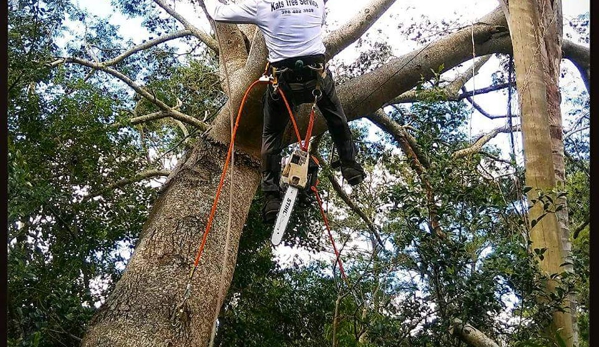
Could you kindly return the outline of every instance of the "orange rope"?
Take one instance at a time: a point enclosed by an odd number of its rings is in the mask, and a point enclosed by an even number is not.
[[[201,243],[194,261],[194,266],[191,271],[190,278],[193,276],[198,266],[206,244],[208,235],[211,229],[215,216],[219,198],[220,196],[232,154],[235,139],[242,113],[244,107],[250,92],[257,84],[264,83],[272,83],[269,82],[257,80],[250,85],[243,96],[236,120],[228,150],[227,156],[225,162],[211,210],[208,219],[205,231],[203,235]],[[301,137],[299,133],[298,127],[286,97],[283,91],[279,89],[279,92],[282,97],[289,114],[291,120],[299,143],[301,144]],[[312,112],[311,117],[310,124],[312,124],[314,112]],[[309,133],[311,133],[311,125],[309,128]]]
[[[308,151],[308,146],[311,136],[314,123],[315,113],[315,107],[315,103],[311,110],[311,112],[309,118],[309,122],[305,138],[303,144],[304,145],[301,145],[303,151]]]
[[[244,95],[237,115],[228,150],[220,180],[209,216],[205,231],[204,232],[201,243],[194,261],[194,265],[190,273],[190,280],[197,269],[207,241],[207,238],[213,224],[219,199],[232,155],[234,144],[242,113],[250,91],[258,84],[262,83],[269,84],[273,82],[269,81],[265,81],[257,80],[249,86]],[[302,150],[307,151],[308,147],[308,142],[311,136],[313,128],[315,115],[315,108],[313,105],[309,118],[309,122],[305,139],[302,141],[298,126],[290,106],[283,91],[279,88],[278,92],[280,93],[290,117],[294,130],[296,136]],[[321,200],[315,185],[310,188],[315,192],[328,233],[335,252],[341,273],[346,283],[348,282],[341,260],[331,233],[328,221],[323,209]]]
[[[328,234],[330,240],[332,244],[334,251],[336,255],[336,260],[339,266],[342,276],[344,280],[348,286],[348,288],[351,288],[346,275],[340,258],[340,254],[337,249],[335,242],[332,236],[328,220],[325,213],[322,205],[322,201],[319,195],[317,188],[313,185],[310,189],[314,192],[318,202],[320,209]]]
[[[279,91],[287,109],[293,126],[298,142],[301,147],[301,136],[299,132],[298,126],[295,119],[293,115],[293,113],[289,105],[286,97],[284,93],[280,88]]]
[[[228,151],[223,170],[209,217],[205,232],[204,233],[203,238],[194,262],[194,267],[189,277],[191,277],[197,268],[206,243],[209,232],[211,228],[222,189],[232,153],[234,141],[235,139],[242,113],[243,107],[251,90],[256,85],[260,83],[270,83],[257,80],[251,84],[246,91],[242,100],[241,105],[239,110],[229,146]]]

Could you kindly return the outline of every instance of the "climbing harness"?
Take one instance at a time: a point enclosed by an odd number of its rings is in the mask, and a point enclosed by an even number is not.
[[[183,314],[185,304],[191,295],[191,285],[193,277],[199,266],[200,260],[205,248],[206,242],[214,220],[218,203],[225,179],[233,153],[234,143],[244,107],[250,93],[256,86],[261,84],[272,85],[273,89],[282,99],[288,112],[300,149],[296,150],[289,161],[294,165],[289,167],[287,176],[289,186],[287,192],[295,190],[295,195],[293,199],[293,204],[299,188],[304,189],[308,188],[315,194],[331,242],[336,255],[336,261],[338,265],[343,279],[350,289],[349,283],[340,258],[340,254],[336,247],[324,209],[316,186],[318,182],[315,175],[314,165],[318,166],[318,161],[307,153],[314,123],[316,104],[322,94],[320,87],[324,66],[316,67],[309,65],[305,66],[318,72],[316,85],[312,92],[313,102],[309,117],[309,121],[305,137],[302,141],[298,126],[286,95],[279,85],[279,76],[288,71],[288,68],[278,69],[268,63],[262,76],[248,87],[243,96],[232,131],[231,138],[220,179],[209,215],[205,230],[192,267],[189,274],[188,281],[182,301],[176,308],[179,315]],[[312,164],[311,172],[312,176],[308,177],[309,166]],[[277,217],[278,219],[284,209],[283,205]],[[287,208],[290,215],[292,206]],[[271,74],[267,75],[270,68]]]

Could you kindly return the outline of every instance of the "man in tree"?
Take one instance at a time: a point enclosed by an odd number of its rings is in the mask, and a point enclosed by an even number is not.
[[[265,36],[265,41],[269,54],[268,59],[271,68],[281,71],[278,80],[280,87],[290,100],[293,106],[315,101],[323,114],[339,155],[342,174],[351,186],[359,184],[366,176],[362,166],[355,161],[356,151],[342,106],[335,90],[335,86],[330,71],[324,68],[325,62],[325,47],[322,40],[322,28],[325,18],[324,0],[247,0],[240,4],[223,5],[216,0],[204,0],[207,12],[216,21],[236,23],[249,23],[257,25]],[[263,99],[264,124],[262,133],[261,164],[262,177],[261,188],[265,195],[265,201],[262,213],[264,222],[273,224],[281,203],[279,183],[281,167],[282,137],[289,118],[284,102],[273,86],[269,85]],[[315,91],[317,85],[321,92]]]

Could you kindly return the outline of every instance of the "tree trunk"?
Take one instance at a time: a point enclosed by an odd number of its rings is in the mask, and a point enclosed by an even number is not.
[[[238,243],[259,179],[258,164],[247,157],[236,156],[234,171],[234,199],[231,206],[232,222],[226,269],[221,269],[227,232],[229,173],[226,180],[216,217],[197,271],[193,278],[190,296],[183,307],[182,315],[178,315],[177,306],[181,304],[191,268],[204,231],[222,169],[226,150],[223,145],[201,140],[195,149],[181,162],[153,208],[133,255],[123,276],[110,296],[93,320],[81,346],[149,346],[194,346],[205,346],[210,336],[215,311],[219,301],[221,271],[225,270],[226,288],[230,283],[235,267]]]
[[[560,0],[551,1],[545,0],[539,3],[541,7],[542,21],[544,30],[542,38],[546,48],[544,58],[546,62],[545,69],[549,121],[556,185],[559,191],[565,191],[565,181],[566,177],[565,170],[563,127],[561,107],[561,95],[559,87],[560,71],[562,56],[563,32],[563,16]],[[574,273],[571,257],[571,247],[567,199],[565,195],[557,201],[564,207],[556,213],[561,232],[562,246],[562,255],[568,265],[564,265],[564,270]],[[570,311],[573,322],[573,345],[578,346],[578,334],[576,308],[577,297],[572,293],[569,297],[570,303]]]
[[[556,213],[548,213],[542,217],[546,212],[541,202],[531,203],[539,198],[539,191],[549,194],[556,186],[555,166],[552,145],[552,132],[550,126],[552,119],[559,110],[559,102],[555,105],[556,97],[559,101],[559,92],[554,78],[548,80],[548,75],[554,76],[555,61],[549,62],[546,44],[546,40],[558,40],[557,46],[561,47],[561,40],[554,37],[557,31],[548,30],[541,16],[542,10],[535,1],[529,0],[509,1],[510,25],[522,119],[522,131],[524,139],[524,145],[526,177],[526,185],[532,187],[528,194],[528,198],[532,205],[529,212],[531,221],[536,221],[536,225],[531,223],[530,236],[533,249],[546,250],[539,262],[541,270],[548,276],[561,273],[564,269],[560,266],[564,261],[562,242],[562,232]],[[569,312],[557,312],[553,312],[553,321],[548,331],[551,338],[555,339],[558,332],[568,346],[573,346],[573,335],[572,318]],[[547,283],[548,294],[554,292],[558,283],[550,279]],[[551,49],[551,53],[555,54],[555,44]],[[563,306],[568,307],[567,301]],[[555,25],[555,18],[551,25]],[[559,74],[559,60],[557,64]]]

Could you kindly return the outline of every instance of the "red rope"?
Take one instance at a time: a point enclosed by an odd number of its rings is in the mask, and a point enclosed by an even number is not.
[[[189,276],[192,277],[198,266],[206,244],[208,235],[211,229],[213,223],[222,189],[232,154],[233,146],[241,118],[242,112],[250,92],[257,84],[264,83],[273,83],[271,82],[257,80],[250,85],[243,96],[234,127],[225,162],[211,210],[209,216],[205,231],[203,235],[201,243],[194,261],[194,266]],[[301,144],[301,137],[299,133],[298,127],[286,97],[283,91],[279,89],[279,92],[282,97],[289,114],[291,120],[299,143]],[[313,118],[313,111],[310,116]],[[311,125],[313,122],[311,118]],[[311,131],[311,126],[310,127],[310,133]]]
[[[352,288],[351,287],[348,282],[347,276],[346,275],[340,258],[340,254],[337,249],[335,242],[332,236],[328,220],[325,213],[322,205],[322,201],[316,187],[312,185],[311,190],[314,192],[318,202],[320,209],[328,234],[330,240],[332,244],[334,251],[336,255],[336,260],[339,266],[340,271],[344,280],[348,286],[348,288]]]
[[[256,85],[260,83],[270,83],[257,80],[250,85],[246,91],[242,100],[241,104],[231,138],[223,170],[212,207],[199,249],[194,262],[194,267],[191,273],[190,277],[192,276],[198,266],[202,254],[206,243],[209,232],[213,223],[220,195],[222,191],[223,184],[232,154],[233,146],[241,117],[242,111],[250,91]]]
[[[297,139],[297,140],[301,147],[301,136],[299,132],[299,129],[292,111],[290,107],[286,97],[284,93],[280,88],[278,92],[279,92],[282,98],[287,109],[294,129]]]
[[[257,84],[264,83],[273,83],[270,81],[265,81],[257,80],[249,86],[244,95],[238,112],[232,135],[220,180],[208,219],[205,231],[204,231],[201,243],[194,261],[194,266],[191,271],[190,278],[192,277],[198,266],[206,244],[208,235],[211,229],[220,197],[231,158],[235,139],[241,118],[242,112],[250,92]],[[288,111],[298,142],[303,150],[307,152],[308,140],[310,139],[313,127],[315,114],[313,106],[311,112],[306,136],[302,145],[301,137],[298,126],[290,106],[283,91],[279,89],[280,94]],[[327,220],[323,210],[321,202],[315,187],[311,187],[316,193],[329,235],[334,247],[343,277],[347,281],[341,262],[331,235]]]
[[[309,122],[305,138],[303,144],[300,143],[300,147],[301,146],[303,151],[308,151],[308,146],[309,142],[308,141],[310,140],[314,123],[315,113],[315,107],[313,106],[311,110],[309,118]]]

